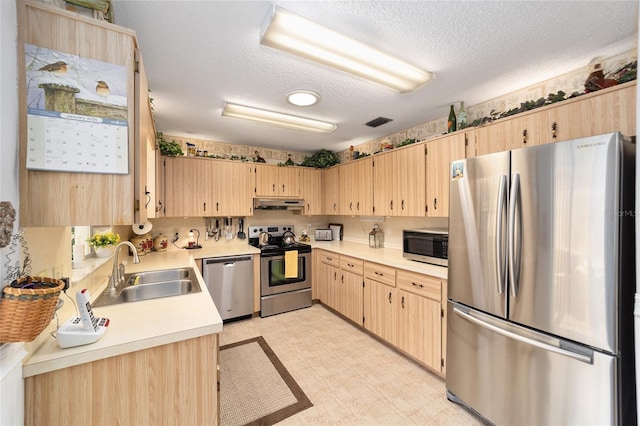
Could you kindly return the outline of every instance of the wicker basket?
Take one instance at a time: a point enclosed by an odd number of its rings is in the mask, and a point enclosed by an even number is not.
[[[52,287],[38,288],[18,288],[7,286],[3,288],[0,303],[0,342],[29,342],[35,339],[51,322],[56,307],[59,294],[64,287],[64,282],[56,279],[36,276],[32,277],[23,277],[17,280],[19,284],[28,284],[29,279],[35,282],[49,283]]]

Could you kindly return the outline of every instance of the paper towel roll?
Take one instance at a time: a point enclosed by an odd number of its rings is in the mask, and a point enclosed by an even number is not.
[[[142,235],[146,234],[150,232],[152,228],[152,223],[151,223],[147,221],[141,224],[133,224],[132,227],[133,232],[138,235]]]

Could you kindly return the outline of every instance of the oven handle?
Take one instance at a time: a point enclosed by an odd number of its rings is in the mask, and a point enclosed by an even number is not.
[[[260,256],[261,258],[280,257],[284,258],[284,254],[283,252],[280,252],[276,253],[261,253]],[[310,255],[312,253],[302,252],[298,252],[299,256],[297,257],[301,257],[306,255]]]

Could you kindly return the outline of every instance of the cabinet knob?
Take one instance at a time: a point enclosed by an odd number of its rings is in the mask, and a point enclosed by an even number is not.
[[[206,211],[206,202],[204,202],[203,205],[203,211],[207,212]]]
[[[360,204],[358,200],[357,205],[357,211],[359,211],[359,204]]]
[[[423,288],[424,286],[423,284],[412,282],[412,285],[415,286],[419,288]]]
[[[404,310],[405,307],[405,298],[406,297],[402,296],[401,301],[401,305]]]
[[[389,292],[388,299],[389,303],[393,302],[392,301],[392,294],[393,293]]]
[[[272,184],[272,192],[274,193],[276,192],[276,188],[275,184]]]
[[[437,198],[434,198],[433,204],[434,206],[434,210],[437,210]]]
[[[522,133],[522,138],[523,144],[526,144],[527,142],[527,129],[524,129]]]
[[[393,200],[391,200],[390,203],[390,210],[393,210]]]
[[[401,210],[404,210],[405,208],[405,203],[404,198],[401,202]]]
[[[350,202],[349,206],[349,210],[352,211],[352,202]]]
[[[285,186],[283,183],[282,187],[282,191],[284,194],[285,190]]]
[[[554,140],[557,136],[556,133],[558,125],[557,126],[557,122],[553,122],[551,126],[552,133],[552,137]]]

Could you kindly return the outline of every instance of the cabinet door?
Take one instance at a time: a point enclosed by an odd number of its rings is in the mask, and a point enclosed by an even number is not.
[[[355,164],[353,180],[351,186],[356,190],[355,203],[355,214],[369,216],[373,214],[373,173],[372,158],[359,159]]]
[[[398,310],[398,347],[421,362],[437,371],[441,371],[441,312],[440,303],[412,293],[398,289],[398,296],[400,304]]]
[[[318,169],[306,168],[301,168],[302,180],[302,186],[301,195],[305,202],[304,213],[307,215],[319,215],[323,214],[323,186],[322,171]]]
[[[341,205],[340,210],[343,215],[349,215],[353,216],[356,215],[356,200],[358,191],[356,187],[357,175],[356,164],[352,162],[345,164],[339,166],[340,170],[339,179],[340,197]]]
[[[255,166],[255,196],[278,196],[278,166],[256,164]]]
[[[302,180],[301,169],[294,167],[277,167],[278,176],[277,185],[277,195],[281,196],[300,197],[301,195]]]
[[[397,308],[398,304],[397,297],[397,289],[388,285],[366,278],[365,277],[364,298],[364,327],[368,330],[397,347],[398,336],[397,331]]]
[[[341,273],[341,280],[340,284],[341,288],[340,295],[342,300],[338,304],[341,313],[354,322],[362,327],[363,323],[363,275],[343,270]]]
[[[374,215],[391,216],[394,214],[392,207],[393,207],[395,180],[395,174],[394,169],[395,157],[394,152],[391,152],[378,155],[372,160],[373,170],[374,191],[373,198],[373,211]]]
[[[134,147],[136,139],[135,128],[135,114],[134,51],[136,43],[134,32],[125,28],[100,22],[90,18],[35,2],[16,2],[20,40],[18,44],[18,83],[17,93],[26,94],[27,90],[24,44],[29,44],[121,66],[125,69],[126,77],[123,89],[127,94],[127,108],[124,119],[130,124],[127,130],[128,144],[127,148],[128,174],[112,174],[47,171],[27,169],[28,130],[27,115],[27,96],[19,96],[19,157],[18,161],[20,188],[20,227],[40,227],[106,224],[121,225],[134,223],[135,178],[134,173],[137,167]],[[60,112],[77,112],[75,98],[63,108],[49,107]]]
[[[253,184],[253,177],[250,164],[225,161],[211,161],[214,170],[212,176],[209,180],[210,187],[212,191],[211,202],[211,207],[207,209],[206,214],[212,216],[220,215],[223,216],[248,216],[253,214],[252,196]]]
[[[425,146],[421,144],[405,148],[403,148],[395,152],[393,169],[395,170],[394,184],[395,216],[425,216],[426,170]]]
[[[340,293],[341,289],[339,285],[340,279],[340,273],[339,268],[326,263],[321,262],[320,265],[321,270],[320,275],[320,282],[318,287],[320,300],[328,306],[340,312],[340,308],[339,303],[341,299]]]
[[[329,215],[337,215],[341,214],[340,183],[340,179],[341,167],[337,166],[323,170],[323,183],[324,195],[323,193],[324,214]]]
[[[449,197],[450,165],[452,161],[465,158],[465,134],[461,133],[436,140],[427,144],[427,180],[426,184],[427,190],[427,216],[432,217],[448,217],[449,211]]]
[[[210,188],[206,183],[211,182],[210,178],[211,174],[210,162],[206,159],[198,159],[182,157],[165,157],[165,164],[166,217],[185,217],[202,216],[206,214],[207,204],[211,206],[210,193]]]

